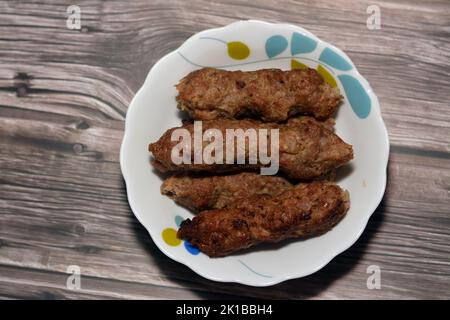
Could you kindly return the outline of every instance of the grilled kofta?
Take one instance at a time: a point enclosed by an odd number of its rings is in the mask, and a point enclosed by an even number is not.
[[[161,187],[161,193],[169,197],[181,205],[197,212],[212,209],[218,209],[235,206],[248,198],[256,195],[269,197],[276,196],[294,186],[290,181],[282,177],[276,176],[263,175],[253,172],[242,172],[238,173],[225,175],[216,175],[176,174],[165,180]]]
[[[335,112],[342,100],[338,88],[334,88],[327,84],[316,70],[312,69],[301,70],[297,69],[286,71],[278,69],[265,69],[254,71],[229,71],[211,68],[205,68],[191,72],[182,79],[177,86],[178,94],[176,98],[179,109],[184,110],[195,120],[209,120],[221,118],[235,118],[256,117],[265,122],[276,122],[283,121],[296,114],[309,115],[321,120],[331,117]]]

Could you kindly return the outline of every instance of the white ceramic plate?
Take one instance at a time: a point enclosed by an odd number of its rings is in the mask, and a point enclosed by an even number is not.
[[[240,21],[224,27],[201,32],[191,37],[178,49],[159,60],[150,71],[142,87],[132,101],[127,113],[125,130],[120,157],[121,168],[126,183],[129,203],[138,220],[143,224],[160,250],[173,259],[187,266],[204,277],[215,281],[234,282],[255,286],[268,286],[290,279],[306,276],[319,270],[337,255],[347,249],[359,238],[372,214],[381,200],[385,189],[389,145],[387,132],[381,116],[378,100],[367,81],[360,75],[347,55],[335,47],[321,40],[301,27],[285,24],[272,24],[259,21]],[[175,238],[175,233],[182,219],[192,217],[191,213],[160,194],[161,179],[150,166],[148,144],[157,140],[166,129],[181,125],[175,99],[177,93],[174,86],[183,76],[198,68],[209,66],[232,70],[254,70],[264,68],[275,68],[288,69],[306,66],[318,69],[329,83],[338,86],[345,99],[336,118],[336,133],[353,146],[355,157],[348,168],[342,168],[338,184],[350,192],[351,207],[345,218],[333,229],[322,236],[302,241],[290,241],[284,244],[221,258],[212,259],[183,242]]]

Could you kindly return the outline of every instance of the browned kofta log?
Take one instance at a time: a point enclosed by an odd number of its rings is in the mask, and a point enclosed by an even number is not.
[[[204,211],[193,218],[185,220],[178,231],[177,236],[188,241],[210,257],[216,257],[225,256],[237,251],[250,247],[263,242],[277,242],[289,238],[316,236],[327,232],[344,217],[349,207],[349,198],[348,193],[335,184],[328,182],[316,182],[307,184],[300,184],[284,192],[277,196],[256,201],[252,199],[242,202],[238,207]]]
[[[283,121],[296,114],[310,115],[318,119],[323,120],[333,115],[342,100],[339,90],[326,83],[316,70],[312,69],[303,70],[297,69],[286,71],[278,69],[265,69],[254,71],[228,71],[211,68],[205,68],[191,72],[177,84],[178,94],[177,98],[178,108],[187,112],[195,120],[210,120],[220,118],[236,118],[257,117],[266,122],[276,122]]]
[[[224,138],[226,134],[226,129],[241,129],[245,131],[249,129],[269,129],[279,129],[279,170],[292,179],[308,180],[322,176],[350,161],[353,157],[352,146],[344,142],[335,134],[316,121],[303,121],[300,125],[295,121],[284,124],[270,123],[263,123],[259,121],[246,119],[242,120],[219,119],[202,122],[202,133],[211,128],[221,130]],[[172,161],[172,149],[181,142],[171,140],[172,132],[178,128],[172,128],[165,132],[158,141],[148,146],[154,157],[153,164],[159,171],[191,171],[220,173],[246,169],[256,169],[266,166],[259,162],[251,165],[247,158],[244,164],[226,164],[226,152],[225,139],[223,143],[223,163],[194,163],[193,161],[176,164]],[[187,129],[191,136],[191,154],[194,154],[194,124],[184,124],[181,128]],[[248,147],[246,147],[246,157],[248,157]],[[270,142],[270,133],[268,138]]]
[[[283,177],[263,175],[253,172],[243,172],[239,173],[224,175],[206,175],[180,174],[176,174],[165,180],[161,187],[161,193],[169,197],[181,205],[197,212],[210,209],[218,209],[236,206],[245,199],[256,195],[269,197],[278,195],[284,191],[293,187],[292,183]]]

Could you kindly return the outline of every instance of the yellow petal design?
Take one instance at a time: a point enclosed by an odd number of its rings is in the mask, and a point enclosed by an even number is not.
[[[171,228],[167,228],[163,230],[162,235],[163,240],[169,245],[172,246],[177,246],[181,244],[181,240],[177,237],[177,232],[175,229]]]
[[[337,86],[336,80],[334,78],[325,68],[320,65],[319,65],[317,69],[317,71],[322,77],[325,81],[327,83],[333,88]]]
[[[232,58],[236,60],[242,60],[247,58],[250,54],[250,50],[248,46],[242,42],[238,41],[233,41],[235,42],[231,42],[227,43],[228,51],[228,55]]]
[[[308,66],[294,59],[291,59],[291,69],[300,69],[305,70],[309,67]]]

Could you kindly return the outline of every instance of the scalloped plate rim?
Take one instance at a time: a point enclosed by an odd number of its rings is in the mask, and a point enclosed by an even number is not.
[[[197,274],[207,279],[218,282],[237,283],[257,287],[264,287],[274,285],[288,280],[305,277],[318,271],[331,262],[334,258],[348,249],[358,240],[365,229],[370,218],[373,214],[383,198],[385,192],[387,181],[387,170],[390,148],[388,132],[382,117],[378,98],[369,83],[359,72],[353,62],[346,53],[333,45],[323,40],[304,28],[290,23],[273,23],[257,20],[249,19],[251,20],[240,20],[221,27],[207,29],[194,34],[184,41],[179,47],[160,58],[152,67],[146,77],[144,82],[131,101],[128,108],[125,121],[124,133],[120,149],[120,167],[125,183],[127,198],[131,209],[136,218],[147,231],[157,248],[167,256],[173,260],[188,267]],[[221,277],[213,274],[200,271],[194,264],[189,261],[184,261],[168,251],[162,246],[149,229],[143,222],[141,216],[135,208],[133,194],[132,190],[133,188],[127,176],[127,170],[125,164],[125,156],[128,138],[127,129],[130,125],[130,115],[137,99],[141,95],[157,64],[173,55],[177,54],[178,50],[195,37],[213,31],[219,31],[242,23],[250,23],[263,24],[269,26],[285,27],[297,29],[302,33],[317,39],[318,43],[323,43],[347,59],[354,67],[354,71],[358,76],[359,80],[363,79],[364,83],[368,88],[366,91],[374,102],[372,106],[371,112],[376,111],[376,119],[382,130],[383,135],[382,139],[386,142],[384,151],[383,168],[382,187],[375,202],[375,207],[366,209],[368,213],[364,223],[353,238],[347,243],[341,245],[323,258],[323,262],[315,266],[306,272],[270,278],[261,278],[259,282],[245,280],[245,278],[237,277]]]

